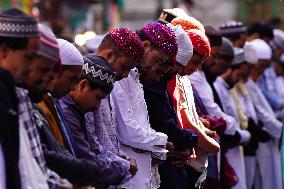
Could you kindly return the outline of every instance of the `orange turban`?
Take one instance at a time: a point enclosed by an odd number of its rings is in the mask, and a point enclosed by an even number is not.
[[[188,30],[195,29],[199,30],[204,33],[205,33],[205,30],[202,24],[196,19],[192,17],[191,17],[187,16],[189,17],[183,18],[178,17],[172,20],[171,23],[172,24],[175,26],[176,25],[181,25],[184,30]]]

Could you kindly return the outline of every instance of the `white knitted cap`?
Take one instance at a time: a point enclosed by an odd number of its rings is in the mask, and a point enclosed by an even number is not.
[[[83,57],[79,50],[71,43],[63,39],[57,39],[57,41],[59,46],[60,54],[61,64],[64,65],[83,65],[84,63]]]

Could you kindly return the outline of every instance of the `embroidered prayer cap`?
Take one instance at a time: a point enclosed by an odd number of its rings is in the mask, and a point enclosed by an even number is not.
[[[274,39],[273,37],[273,42],[275,45],[283,50],[284,50],[284,32],[282,30],[278,29],[274,29],[273,31]]]
[[[223,36],[229,38],[234,37],[232,38],[240,37],[241,34],[245,34],[246,32],[246,28],[242,22],[233,21],[229,21],[225,23],[219,27],[219,29]]]
[[[186,31],[190,38],[193,45],[194,50],[201,55],[206,58],[208,58],[210,55],[211,49],[209,41],[205,34],[199,30],[195,29],[191,29],[191,30]]]
[[[19,9],[15,8],[10,8],[0,13],[0,36],[5,37],[12,37],[19,38],[24,37],[22,38],[29,37],[35,37],[39,35],[39,33],[36,19],[32,16],[28,15]]]
[[[60,54],[61,64],[63,65],[67,65],[71,66],[76,65],[83,65],[84,63],[83,57],[79,50],[71,43],[63,39],[57,39],[57,40],[59,46]]]
[[[60,61],[59,47],[58,44],[56,37],[54,34],[48,27],[41,24],[38,24],[38,26],[40,34],[40,48],[38,52],[38,54],[56,63]]]
[[[144,54],[144,46],[142,41],[139,37],[133,30],[126,28],[118,28],[113,30],[109,33],[111,37],[118,47],[127,55],[131,57],[134,61],[138,63],[141,62]]]
[[[181,64],[181,65],[186,66],[193,54],[193,46],[190,38],[186,32],[182,29],[180,25],[174,26],[172,24],[168,23],[167,26],[171,28],[171,29],[175,34],[177,42],[178,49],[176,57],[176,61]]]
[[[159,49],[169,56],[170,58],[176,56],[177,52],[177,45],[175,36],[172,30],[167,26],[157,22],[151,22],[141,29],[140,32],[145,35],[150,42],[153,46]]]
[[[222,45],[220,49],[219,54],[222,55],[227,56],[234,57],[234,48],[232,42],[228,39],[224,37],[222,37]]]
[[[209,38],[210,46],[213,47],[215,46],[216,48],[216,46],[220,47],[222,44],[222,36],[221,32],[217,30],[213,27],[209,25],[207,25],[203,28],[205,28],[205,33],[208,38]]]
[[[176,25],[181,25],[184,30],[188,30],[195,29],[199,30],[204,33],[205,33],[205,31],[204,27],[198,20],[193,17],[187,16],[189,17],[178,17],[172,20],[171,23],[171,24]]]
[[[179,8],[174,8],[172,9],[163,9],[163,10],[158,20],[159,21],[161,21],[163,23],[171,23],[172,20],[177,17],[184,18],[185,18],[189,17],[183,9]]]
[[[246,42],[244,46],[244,50],[245,56],[246,61],[252,64],[256,64],[259,59],[270,60],[272,56],[272,50],[270,46],[263,40],[259,39],[256,39],[249,42]]]
[[[238,65],[245,62],[246,60],[245,61],[244,50],[241,48],[236,48],[235,46],[234,51],[234,59],[232,63],[232,65]]]
[[[106,90],[109,94],[113,88],[113,87],[115,80],[115,73],[111,66],[109,64],[104,58],[94,55],[86,57],[86,56],[83,57],[84,61],[84,65],[82,67],[81,75],[82,77],[87,79],[93,83],[95,85],[97,85],[104,89],[105,92]]]

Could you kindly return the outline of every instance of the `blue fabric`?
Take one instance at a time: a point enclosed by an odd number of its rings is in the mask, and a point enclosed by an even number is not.
[[[271,106],[273,110],[278,110],[282,108],[284,103],[282,98],[278,96],[277,92],[275,88],[276,87],[275,84],[276,76],[273,65],[271,67],[266,70],[265,73],[266,74],[263,74],[258,82],[258,85],[265,97]]]
[[[60,121],[59,127],[60,127],[61,132],[63,135],[65,142],[67,145],[69,151],[73,156],[78,157],[78,154],[76,146],[72,137],[72,135],[69,127],[67,121],[66,123],[65,117],[63,113],[60,105],[58,100],[56,99],[54,99],[54,106],[56,110],[58,117]]]

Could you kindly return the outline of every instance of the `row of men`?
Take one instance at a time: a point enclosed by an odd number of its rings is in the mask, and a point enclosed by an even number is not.
[[[62,39],[57,39],[47,27],[38,24],[33,17],[28,16],[18,9],[10,9],[0,13],[0,33],[1,121],[3,125],[0,133],[1,139],[0,168],[2,188],[70,188],[74,186],[94,186],[98,188],[232,188],[282,188],[279,140],[281,136],[282,126],[262,92],[258,83],[264,71],[270,64],[272,51],[265,41],[257,38],[270,39],[265,26],[261,24],[253,28],[243,49],[234,49],[232,43],[222,36],[220,32],[209,26],[205,27],[197,20],[188,16],[180,9],[165,10],[162,14],[159,22],[152,22],[136,32],[126,28],[116,28],[105,36],[95,53],[83,56],[72,44]],[[238,37],[231,38],[235,45],[243,41],[243,31]]]

